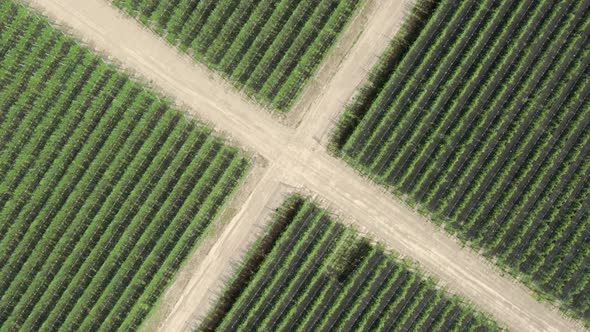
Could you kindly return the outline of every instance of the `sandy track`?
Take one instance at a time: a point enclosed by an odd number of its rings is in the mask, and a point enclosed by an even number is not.
[[[274,208],[279,206],[280,202],[269,203],[284,197],[285,187],[278,182],[279,176],[276,168],[272,168],[266,172],[253,191],[244,202],[241,210],[223,230],[220,236],[216,238],[215,242],[204,257],[199,257],[198,265],[190,271],[190,279],[182,286],[181,293],[173,302],[166,298],[164,302],[172,304],[170,308],[157,308],[163,312],[150,323],[144,325],[147,330],[178,331],[195,329],[196,325],[209,310],[214,303],[215,298],[222,290],[225,284],[241,261],[248,248],[264,230],[264,221],[269,220]],[[257,188],[266,188],[261,191]],[[174,289],[179,287],[170,287]]]
[[[254,105],[209,71],[178,52],[130,18],[125,17],[102,0],[27,0],[30,4],[69,29],[73,34],[144,79],[185,107],[188,112],[210,123],[240,145],[268,160],[268,171],[253,190],[241,210],[227,226],[188,282],[178,302],[159,328],[165,331],[176,331],[188,329],[198,317],[198,308],[210,302],[211,292],[220,287],[235,258],[252,240],[259,219],[282,183],[317,193],[326,206],[341,214],[346,221],[394,250],[417,261],[425,271],[437,277],[449,290],[465,296],[483,310],[489,312],[502,324],[516,331],[565,331],[584,330],[579,324],[563,317],[556,309],[537,302],[526,288],[498,271],[482,258],[469,250],[395,199],[381,188],[369,182],[341,161],[329,156],[320,143],[325,140],[327,129],[341,110],[342,103],[348,99],[365,76],[364,69],[369,68],[386,43],[383,37],[395,32],[406,8],[400,1],[376,0],[375,8],[366,28],[333,77],[324,87],[322,92],[304,115],[297,129],[280,124],[267,113]]]

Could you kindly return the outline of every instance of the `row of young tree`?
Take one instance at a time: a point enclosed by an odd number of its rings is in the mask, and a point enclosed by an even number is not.
[[[248,253],[242,266],[227,286],[220,299],[199,328],[204,331],[221,330],[225,331],[246,330],[276,331],[387,330],[398,329],[407,331],[488,330],[499,329],[494,323],[455,297],[436,287],[433,281],[425,278],[406,264],[339,223],[332,220],[328,213],[303,197],[294,195],[287,198],[276,213],[272,222],[266,231]]]
[[[590,3],[581,0],[556,3],[528,1],[467,1],[441,0],[421,3],[371,74],[369,80],[346,110],[335,132],[331,150],[357,167],[361,172],[394,190],[408,195],[410,199],[431,212],[462,238],[499,260],[503,266],[530,282],[531,286],[565,303],[565,307],[586,319],[590,319],[590,270],[587,263],[590,252],[588,228],[590,224],[586,201],[590,190],[590,136],[589,69]]]
[[[198,60],[219,71],[262,104],[274,110],[287,111],[301,92],[306,82],[315,71],[358,5],[359,0],[306,0],[300,1],[278,0],[225,0],[221,1],[209,0],[154,1],[114,0],[114,4],[136,17],[184,51],[188,51]]]
[[[211,134],[211,129],[186,119],[156,95],[130,79],[20,5],[10,1],[0,3],[0,79],[2,144],[0,155],[0,256],[3,263],[0,269],[0,327],[7,330],[72,329],[97,330],[136,329],[180,264],[205,232],[219,209],[247,169],[249,163],[242,153]]]

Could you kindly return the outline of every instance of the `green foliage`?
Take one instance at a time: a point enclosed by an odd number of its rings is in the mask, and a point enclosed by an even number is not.
[[[0,57],[1,100],[0,125],[2,132],[0,155],[0,257],[3,263],[0,269],[0,329],[5,330],[81,329],[86,330],[133,330],[137,328],[185,258],[200,241],[219,210],[247,170],[248,161],[241,152],[211,134],[211,130],[184,117],[156,95],[75,43],[25,8],[11,1],[0,3],[0,50],[8,56]],[[126,6],[146,14],[156,9],[155,1],[133,8],[134,2],[120,1]]]
[[[586,322],[590,322],[589,290],[590,224],[588,190],[590,186],[590,82],[589,5],[583,1],[542,2],[526,1],[466,1],[444,0],[437,5],[433,2],[420,2],[402,29],[353,101],[347,106],[334,134],[330,149],[372,179],[407,197],[466,242],[479,249],[537,290]]]
[[[164,36],[169,42],[194,55],[196,59],[219,71],[261,104],[282,112],[288,111],[336,39],[362,0],[308,0],[300,1],[278,0],[225,0],[219,1],[165,0],[154,4],[153,0],[135,1],[113,1],[114,4]]]
[[[250,330],[257,328],[267,331],[280,330],[368,330],[373,327],[382,330],[396,329],[449,331],[453,326],[463,326],[458,330],[499,330],[495,324],[462,302],[458,297],[450,296],[443,290],[437,288],[434,282],[425,278],[391,255],[329,217],[327,213],[298,195],[288,198],[275,216],[267,231],[250,250],[244,264],[230,281],[217,304],[198,329],[203,331],[222,330]]]

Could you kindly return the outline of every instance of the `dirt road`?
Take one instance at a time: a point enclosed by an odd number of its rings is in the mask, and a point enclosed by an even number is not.
[[[375,9],[363,33],[334,76],[322,87],[322,91],[303,115],[299,126],[295,128],[280,124],[271,116],[251,103],[214,74],[173,49],[155,35],[101,0],[27,0],[30,4],[69,29],[82,40],[145,80],[180,104],[186,106],[186,111],[211,124],[238,144],[268,160],[268,171],[251,193],[243,208],[228,225],[188,282],[179,300],[158,328],[164,331],[188,330],[198,316],[197,312],[210,302],[210,291],[222,283],[221,273],[230,270],[236,254],[249,243],[257,221],[282,183],[316,193],[326,206],[342,215],[345,221],[396,251],[417,261],[425,272],[433,275],[451,291],[462,295],[493,316],[502,324],[515,331],[567,331],[584,330],[580,325],[564,317],[555,309],[536,301],[525,287],[505,276],[478,255],[464,248],[460,244],[377,186],[364,179],[341,161],[329,156],[322,145],[327,129],[365,75],[364,69],[369,68],[386,43],[385,36],[390,36],[397,29],[406,9],[403,3],[391,0],[376,0]]]

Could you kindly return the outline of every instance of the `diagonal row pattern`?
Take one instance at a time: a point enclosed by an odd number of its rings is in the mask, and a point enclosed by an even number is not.
[[[375,41],[395,32],[404,11],[403,2],[379,1],[378,20],[372,19],[335,77],[343,76],[342,69],[359,74],[344,80],[330,81],[319,101],[308,110],[300,126],[295,129],[277,123],[265,112],[246,100],[219,81],[211,78],[209,72],[178,53],[132,19],[123,16],[102,0],[29,0],[30,4],[43,11],[57,22],[71,28],[73,34],[91,42],[98,49],[153,83],[178,101],[188,106],[187,111],[213,123],[243,146],[259,153],[268,160],[271,169],[262,184],[256,187],[241,211],[223,233],[223,242],[212,256],[207,255],[211,267],[216,271],[226,270],[215,263],[216,255],[229,255],[221,259],[223,265],[231,265],[231,259],[242,246],[243,231],[250,229],[247,216],[253,215],[261,206],[252,202],[264,199],[277,189],[272,185],[280,182],[315,192],[344,216],[350,216],[349,221],[403,255],[416,259],[426,270],[435,275],[445,284],[471,300],[508,326],[516,330],[542,330],[546,329],[581,330],[580,326],[559,314],[555,309],[536,301],[522,285],[500,274],[477,254],[464,249],[461,245],[379,188],[369,183],[343,163],[325,153],[312,136],[330,122],[331,118],[340,111],[340,101],[352,93],[364,75],[356,71],[354,64],[364,64],[364,69],[372,66],[372,52],[379,54]],[[162,327],[175,330],[186,328],[192,321],[190,313],[209,302],[205,289],[194,289],[202,303],[193,301],[187,290],[183,302],[175,306],[175,313]],[[202,281],[206,271],[200,271],[196,281]]]
[[[590,1],[463,1],[447,0],[440,2],[409,48],[403,48],[394,42],[389,54],[357,101],[348,107],[333,145],[344,158],[380,182],[392,187],[431,211],[461,237],[500,261],[503,266],[530,281],[532,286],[564,302],[566,307],[586,320],[590,319],[590,271],[587,262],[590,257],[588,199],[590,192],[590,68]],[[392,59],[401,49],[406,49],[405,55]]]
[[[23,7],[10,1],[0,3],[0,46],[2,53],[0,60],[0,124],[2,134],[0,158],[0,261],[0,325],[2,330],[53,330],[57,329],[108,330],[136,328],[182,261],[198,241],[227,197],[248,167],[248,161],[237,149],[226,145],[207,128],[193,121],[189,121],[150,91],[130,79]]]
[[[280,0],[202,0],[161,1],[145,0],[140,1],[114,0],[113,3],[139,19],[184,51],[190,51],[196,59],[221,72],[261,103],[279,111],[287,111],[299,94],[308,78],[312,75],[357,7],[359,0],[306,0],[302,1]]]
[[[409,268],[402,262],[358,236],[355,232],[332,220],[326,212],[307,200],[297,195],[292,195],[279,208],[265,234],[250,251],[246,260],[199,329],[206,331],[234,331],[238,330],[257,331],[365,331],[374,330],[431,331],[466,330],[491,331],[499,329],[495,324],[454,297],[435,287],[434,283]]]

